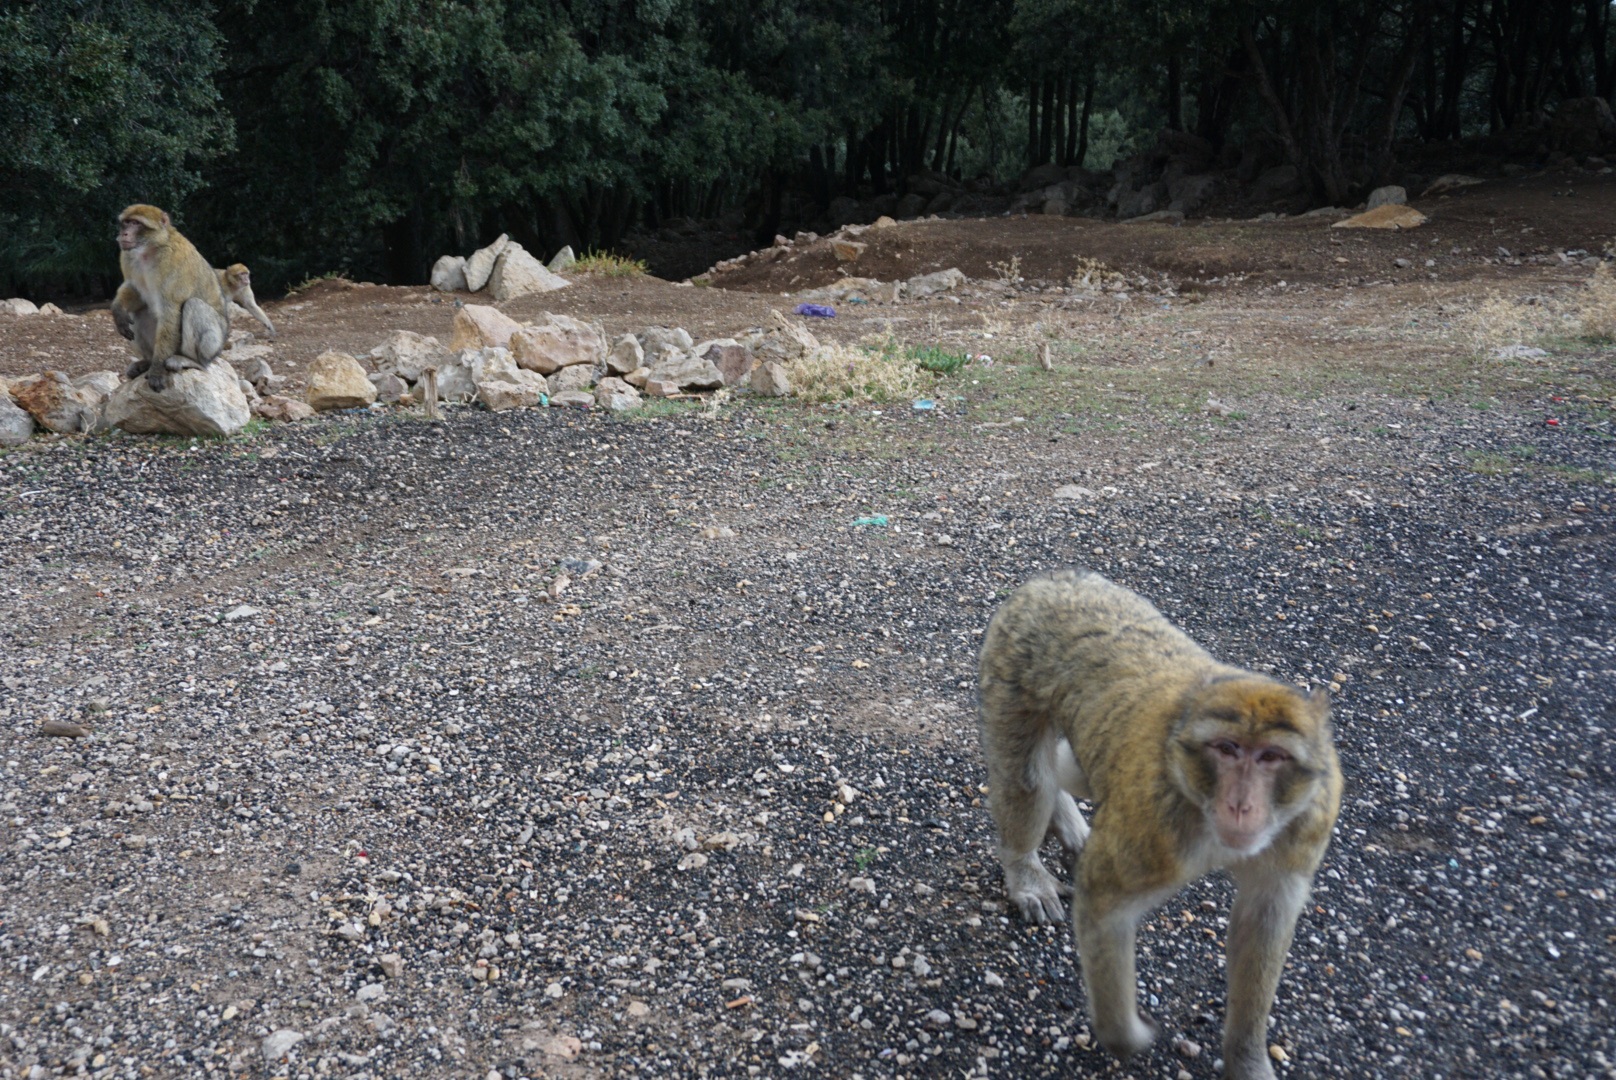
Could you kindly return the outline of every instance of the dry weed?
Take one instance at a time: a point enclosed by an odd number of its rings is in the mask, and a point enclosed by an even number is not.
[[[1581,336],[1587,339],[1599,341],[1616,340],[1616,277],[1611,274],[1608,264],[1602,263],[1594,269],[1577,309],[1577,315]]]
[[[1478,354],[1486,354],[1501,347],[1524,344],[1540,335],[1546,328],[1540,324],[1542,312],[1494,294],[1483,301],[1457,321],[1455,329],[1462,341]]]
[[[852,400],[887,401],[919,396],[928,378],[901,350],[871,350],[860,347],[832,344],[820,348],[792,365],[789,371],[791,382],[799,398],[810,403],[834,402]]]
[[[1099,289],[1126,283],[1125,276],[1099,260],[1088,257],[1081,257],[1068,281],[1069,288]]]

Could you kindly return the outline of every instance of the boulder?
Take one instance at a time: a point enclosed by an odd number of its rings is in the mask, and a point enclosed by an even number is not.
[[[967,279],[963,272],[954,267],[946,270],[918,276],[910,279],[905,283],[905,294],[911,298],[922,298],[950,291],[964,284]]]
[[[792,392],[789,376],[785,367],[773,361],[765,361],[752,371],[750,378],[750,386],[753,391],[762,395],[777,397],[789,396]]]
[[[1022,192],[1032,192],[1066,180],[1066,168],[1052,163],[1034,167],[1023,175],[1018,185],[1018,190]]]
[[[623,334],[612,347],[605,360],[605,367],[608,372],[615,375],[625,375],[644,365],[644,350],[637,338],[631,334]]]
[[[1616,141],[1616,119],[1609,104],[1601,97],[1583,97],[1562,100],[1556,108],[1549,125],[1549,143],[1550,149],[1578,157],[1598,152],[1605,144]]]
[[[14,403],[9,394],[0,393],[0,447],[12,447],[24,444],[31,438],[35,430],[35,423],[31,415]]]
[[[953,191],[944,191],[933,196],[927,203],[924,211],[928,214],[940,214],[952,209],[959,196]]]
[[[1300,193],[1302,186],[1298,172],[1294,165],[1282,164],[1268,169],[1260,174],[1253,183],[1250,192],[1250,198],[1261,203],[1284,198]]]
[[[253,411],[262,418],[274,421],[290,423],[307,419],[315,416],[315,410],[304,402],[276,395],[266,395],[253,407]]]
[[[1374,210],[1387,205],[1405,205],[1407,201],[1407,192],[1403,187],[1395,185],[1387,185],[1373,190],[1370,194],[1367,201],[1366,210]]]
[[[368,378],[376,390],[376,400],[388,404],[395,404],[410,391],[409,384],[393,372],[382,371],[369,374]]]
[[[921,195],[910,193],[897,200],[895,216],[901,220],[915,218],[924,212],[929,199]]]
[[[1168,186],[1168,209],[1178,211],[1185,214],[1194,214],[1202,208],[1216,191],[1218,182],[1216,176],[1204,175],[1184,175],[1171,181]]]
[[[1413,228],[1424,224],[1428,218],[1416,210],[1405,205],[1388,204],[1342,220],[1332,223],[1331,228],[1363,228],[1387,230]]]
[[[679,392],[703,391],[717,389],[725,385],[724,378],[712,361],[693,352],[682,352],[666,355],[653,366],[647,380],[648,393],[653,383],[676,386]]]
[[[254,408],[261,397],[254,385],[244,378],[237,377],[237,384],[250,408]]]
[[[379,372],[389,372],[410,383],[418,382],[424,369],[430,367],[440,367],[453,361],[453,354],[435,338],[408,331],[399,330],[394,332],[368,354]]]
[[[771,309],[764,327],[754,335],[749,335],[747,343],[758,359],[788,364],[806,356],[819,347],[819,342],[805,327],[789,320],[777,310]]]
[[[612,412],[622,412],[639,408],[642,403],[641,397],[635,388],[620,378],[606,377],[601,380],[594,392],[594,401],[597,406]]]
[[[595,402],[595,397],[589,390],[565,390],[551,398],[550,403],[553,407],[562,407],[586,409],[594,408]]]
[[[883,215],[876,218],[869,226],[870,229],[883,229],[892,227],[897,224],[896,220],[888,216]]]
[[[833,228],[859,221],[860,209],[858,201],[845,195],[833,198],[830,202],[827,209],[827,216]]]
[[[455,313],[452,338],[448,350],[457,353],[468,349],[497,348],[508,348],[513,334],[522,328],[520,324],[492,306],[467,304]]]
[[[644,364],[654,368],[667,356],[692,350],[694,344],[688,332],[681,328],[670,328],[659,326],[652,326],[643,330],[637,337],[642,347]]]
[[[440,367],[437,376],[438,397],[443,401],[466,402],[475,398],[477,390],[469,368],[458,360]]]
[[[607,355],[607,343],[603,330],[598,326],[566,316],[546,313],[542,322],[522,328],[511,336],[510,346],[519,367],[545,375],[550,375],[563,368],[582,365],[595,366],[605,362]]]
[[[101,399],[105,399],[118,389],[124,380],[118,372],[106,370],[88,373],[71,380],[75,388],[93,392]]]
[[[645,389],[651,368],[642,366],[622,376],[624,382],[638,389]]]
[[[751,350],[733,339],[721,339],[702,343],[695,348],[696,354],[712,362],[721,375],[726,386],[732,386],[743,382],[749,377],[756,360]]]
[[[199,369],[188,369],[171,374],[168,385],[161,393],[153,391],[144,376],[122,383],[106,402],[101,417],[102,428],[118,428],[134,434],[159,433],[198,436],[220,437],[236,434],[250,421],[252,412],[239,387],[237,377],[229,364],[216,362]]]
[[[1152,213],[1165,207],[1168,193],[1167,185],[1160,181],[1147,184],[1136,191],[1125,191],[1119,194],[1117,202],[1117,216],[1119,220],[1132,218]]]
[[[901,296],[902,282],[885,282],[870,278],[845,277],[830,285],[800,293],[799,298],[805,302],[832,304],[852,302],[883,303],[896,302]]]
[[[498,302],[553,291],[567,287],[570,283],[547,269],[539,260],[517,243],[511,241],[497,259],[488,282],[489,293]]]
[[[53,371],[12,381],[9,385],[10,397],[42,427],[53,432],[67,434],[86,433],[96,429],[104,395],[92,389],[80,389],[62,372]],[[144,376],[138,380],[145,383]]]
[[[548,385],[542,376],[518,367],[512,354],[504,348],[488,348],[462,355],[476,388],[476,399],[493,411],[498,411],[540,404],[548,395]]]
[[[0,314],[5,314],[17,316],[33,315],[39,313],[39,308],[30,301],[20,298],[12,298],[0,302]]]
[[[438,259],[432,268],[429,281],[432,287],[440,291],[447,292],[469,291],[466,273],[468,260],[461,256],[446,255]]]
[[[359,361],[351,355],[336,351],[328,351],[319,355],[308,367],[305,400],[316,412],[367,406],[376,400],[377,392]]]
[[[1128,219],[1126,223],[1130,224],[1147,223],[1153,223],[1182,224],[1185,219],[1185,215],[1182,211],[1171,209],[1163,209]]]
[[[66,316],[65,312],[53,303],[48,302],[39,306],[38,313],[43,315],[52,316]],[[68,316],[72,318],[78,316]]]
[[[509,242],[507,234],[501,234],[493,243],[475,252],[465,261],[464,276],[467,290],[473,292],[480,291],[488,282],[497,259],[504,251]]]
[[[554,273],[558,273],[574,265],[578,261],[570,245],[562,248],[547,264],[547,269]]]
[[[850,240],[832,239],[830,243],[832,251],[837,261],[847,263],[856,262],[866,249],[866,244]]]
[[[553,396],[569,390],[590,390],[596,382],[594,368],[583,365],[575,365],[560,369],[546,379],[548,393]]]

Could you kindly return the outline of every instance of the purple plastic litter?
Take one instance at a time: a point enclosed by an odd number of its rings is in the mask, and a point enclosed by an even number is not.
[[[834,318],[836,314],[832,306],[804,303],[798,305],[794,310],[796,314],[807,317],[820,318]]]

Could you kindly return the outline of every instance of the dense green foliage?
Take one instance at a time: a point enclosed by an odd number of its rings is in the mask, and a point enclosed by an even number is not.
[[[613,247],[630,228],[743,210],[746,227],[766,238],[784,220],[810,220],[837,196],[906,191],[910,177],[930,171],[1003,182],[1042,162],[1097,167],[1153,143],[1160,129],[1188,132],[1228,164],[1261,147],[1296,166],[1318,201],[1343,201],[1387,173],[1399,144],[1501,134],[1534,122],[1560,99],[1616,92],[1608,5],[1597,0],[1141,0],[392,0],[0,0],[0,293],[106,289],[117,271],[109,233],[116,209],[134,199],[164,205],[215,261],[247,260],[265,290],[329,269],[391,281],[421,281],[436,254],[468,250],[505,230],[534,249]]]

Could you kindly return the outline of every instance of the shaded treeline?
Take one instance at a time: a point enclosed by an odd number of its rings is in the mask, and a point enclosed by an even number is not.
[[[1317,202],[1346,202],[1390,173],[1399,145],[1503,134],[1540,123],[1559,101],[1616,92],[1610,4],[1602,0],[1219,0],[1202,4],[1109,0],[228,0],[2,0],[0,13],[0,294],[104,293],[115,280],[111,217],[130,200],[164,205],[215,260],[247,260],[267,291],[328,269],[391,282],[420,282],[435,255],[466,251],[505,230],[535,250],[613,246],[630,229],[734,212],[761,238],[788,220],[809,220],[835,197],[904,192],[909,177],[930,170],[1001,183],[1040,163],[1104,167],[1164,129],[1194,133],[1226,159],[1260,146],[1296,166]]]

